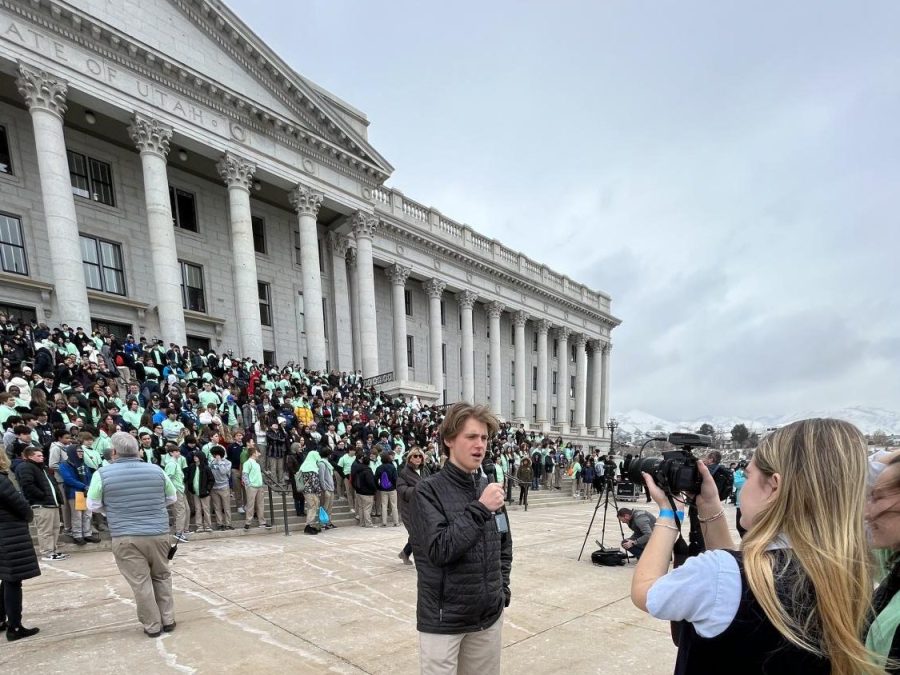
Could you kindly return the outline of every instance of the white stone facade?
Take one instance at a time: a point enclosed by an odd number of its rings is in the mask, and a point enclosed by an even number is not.
[[[125,325],[133,333],[174,341],[206,339],[214,350],[308,362],[312,368],[362,369],[365,377],[394,373],[385,387],[448,403],[469,398],[490,404],[503,418],[589,441],[606,437],[611,330],[620,322],[611,314],[610,299],[383,185],[393,169],[367,142],[365,115],[298,76],[219,2],[205,0],[86,0],[75,7],[54,0],[0,1],[0,121],[8,141],[12,172],[0,175],[0,212],[19,221],[28,271],[0,270],[0,304],[34,311],[40,321],[88,326],[91,320]],[[124,293],[86,287],[78,235],[109,242],[121,251]],[[114,204],[73,193],[65,148],[108,166]],[[170,186],[193,196],[198,231],[171,227]],[[182,262],[202,267],[202,312],[181,306]],[[267,285],[271,326],[259,325],[257,281]],[[264,221],[265,251],[254,253],[250,216]],[[462,335],[471,311],[471,341]],[[525,379],[513,387],[514,369]],[[488,337],[492,320],[500,335]]]

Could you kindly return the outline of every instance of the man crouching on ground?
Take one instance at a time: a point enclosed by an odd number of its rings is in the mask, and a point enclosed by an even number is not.
[[[420,637],[420,662],[422,675],[494,675],[500,672],[503,608],[509,605],[512,542],[504,507],[504,492],[501,485],[487,482],[479,470],[490,440],[498,430],[498,421],[487,407],[458,403],[449,407],[439,430],[443,451],[450,457],[441,471],[421,481],[417,487],[411,514],[411,538],[418,574],[417,627]]]

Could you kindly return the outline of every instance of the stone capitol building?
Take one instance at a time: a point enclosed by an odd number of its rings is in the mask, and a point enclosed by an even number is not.
[[[360,370],[387,392],[399,391],[443,404],[463,400],[488,403],[503,419],[594,446],[607,439],[611,331],[620,321],[611,314],[610,299],[384,184],[393,168],[368,142],[366,114],[296,73],[219,0],[0,0],[0,311],[40,322],[153,338],[283,364],[294,360],[314,369]]]

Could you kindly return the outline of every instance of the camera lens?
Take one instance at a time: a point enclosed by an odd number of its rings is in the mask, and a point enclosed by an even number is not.
[[[644,481],[642,473],[647,473],[653,477],[656,469],[662,461],[662,458],[656,457],[651,457],[647,458],[632,459],[627,469],[627,476],[634,484],[644,485]]]

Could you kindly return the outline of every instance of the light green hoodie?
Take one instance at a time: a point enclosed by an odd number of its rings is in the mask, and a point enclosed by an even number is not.
[[[301,473],[314,472],[318,472],[318,463],[321,459],[320,454],[314,450],[310,450],[300,468]]]

